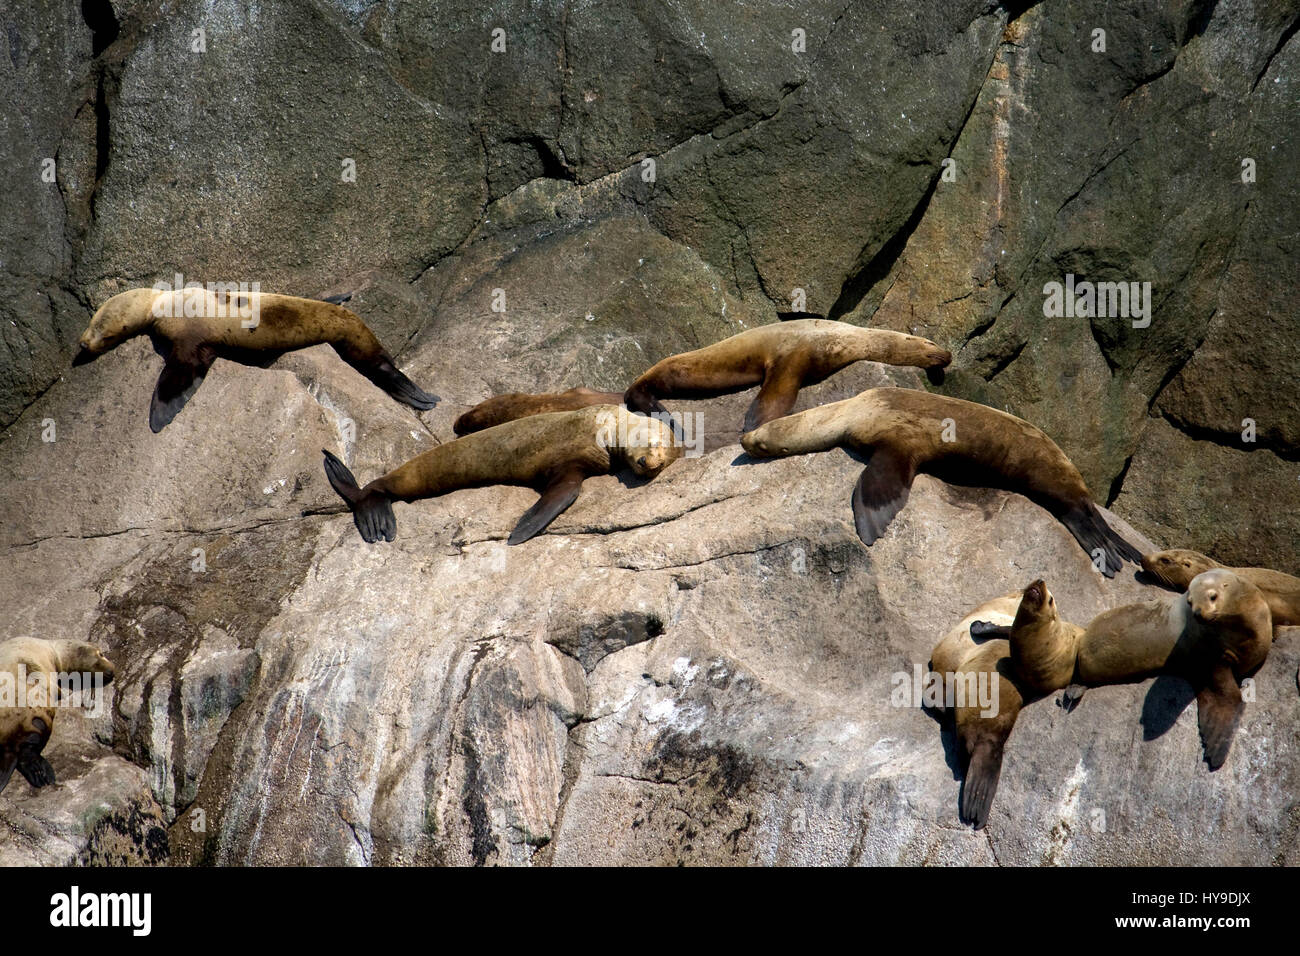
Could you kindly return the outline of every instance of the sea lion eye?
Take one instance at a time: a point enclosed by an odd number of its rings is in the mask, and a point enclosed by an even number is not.
[[[646,465],[646,457],[642,455],[639,459],[638,464],[643,467]]]

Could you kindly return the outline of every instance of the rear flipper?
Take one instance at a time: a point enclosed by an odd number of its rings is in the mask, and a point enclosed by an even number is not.
[[[366,361],[357,359],[351,360],[344,356],[355,369],[396,400],[420,411],[426,411],[435,407],[440,400],[438,396],[424,391],[396,367],[387,355],[382,354],[376,359]]]
[[[911,459],[901,455],[887,445],[877,446],[856,485],[852,498],[855,526],[860,538],[868,547],[884,533],[890,523],[907,501],[915,472]]]
[[[993,736],[981,736],[974,744],[962,784],[960,802],[960,820],[978,830],[986,826],[997,790],[1003,756],[1004,740]]]
[[[566,471],[555,477],[543,492],[540,498],[521,518],[508,539],[507,545],[520,544],[539,534],[577,499],[586,474],[577,469]]]
[[[396,524],[391,501],[387,496],[377,492],[365,493],[359,488],[353,475],[339,458],[324,449],[326,476],[334,489],[343,499],[353,514],[356,527],[365,541],[373,543],[381,539],[392,542],[395,538]]]
[[[1069,530],[1105,577],[1112,578],[1126,560],[1141,565],[1141,553],[1107,525],[1104,519],[1092,501],[1086,499],[1081,503],[1067,510],[1060,517],[1062,524]]]
[[[972,638],[980,639],[1001,637],[1009,638],[1013,628],[1009,625],[1000,625],[982,621],[975,621],[970,624],[969,632]]]
[[[675,441],[680,442],[685,442],[685,436],[679,423],[647,386],[635,384],[624,393],[623,403],[629,409],[649,416],[653,416],[668,424],[672,431]]]
[[[1216,770],[1225,762],[1244,708],[1239,685],[1227,666],[1219,666],[1211,675],[1209,683],[1197,693],[1198,722],[1203,745],[1204,757],[1211,771]]]

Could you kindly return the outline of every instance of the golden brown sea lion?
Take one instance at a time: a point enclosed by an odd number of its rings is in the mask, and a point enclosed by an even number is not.
[[[996,682],[996,712],[990,713],[977,702],[954,707],[952,714],[963,774],[959,813],[962,821],[980,829],[986,825],[998,785],[1005,746],[1022,708],[1067,685],[1074,673],[1074,647],[1082,629],[1059,618],[1054,598],[1041,579],[1030,584],[1023,592],[1004,595],[978,607],[944,638],[931,654],[930,670],[945,677],[955,675],[954,684]]]
[[[32,787],[38,788],[56,782],[53,769],[41,754],[51,735],[57,710],[62,704],[60,693],[74,686],[75,675],[102,675],[104,685],[112,681],[116,669],[94,645],[80,641],[15,638],[0,644],[0,793],[4,789],[16,768]]]
[[[512,393],[495,396],[476,405],[455,420],[453,428],[456,435],[461,436],[510,421],[542,413],[575,410],[599,404],[621,405],[623,398],[622,393],[602,392],[579,386],[563,392],[538,394]]]
[[[216,292],[195,288],[164,292],[144,287],[114,295],[97,310],[81,339],[74,365],[83,365],[137,335],[148,335],[156,351],[166,359],[150,407],[150,427],[157,433],[171,421],[197,390],[214,360],[219,357],[258,367],[266,367],[286,352],[328,342],[343,360],[397,400],[421,411],[433,408],[439,399],[419,388],[397,368],[377,338],[356,314],[338,305],[317,300],[256,292]]]
[[[1224,763],[1244,706],[1239,683],[1262,666],[1272,642],[1272,625],[1268,602],[1257,586],[1226,568],[1204,571],[1191,580],[1186,594],[1116,608],[1093,619],[1079,639],[1074,684],[1067,694],[1072,703],[1082,693],[1077,688],[1139,681],[1162,673],[1185,678],[1197,692],[1198,720],[1206,761],[1212,771]]]
[[[812,318],[775,323],[751,329],[706,347],[664,359],[644,373],[628,388],[624,400],[629,408],[648,414],[667,414],[661,399],[699,399],[734,393],[761,384],[761,388],[745,416],[745,432],[789,413],[801,387],[821,382],[848,364],[866,360],[931,369],[949,365],[951,353],[927,339],[888,330],[864,328],[838,321]]]
[[[396,524],[391,502],[434,497],[459,489],[502,484],[533,487],[542,494],[538,502],[524,514],[508,538],[508,544],[519,544],[538,534],[575,501],[585,478],[628,466],[638,475],[652,477],[681,455],[681,447],[674,443],[670,426],[656,419],[634,414],[621,406],[600,405],[574,411],[545,413],[491,427],[435,447],[359,489],[352,474],[337,457],[325,450],[327,478],[354,513],[355,523],[365,541],[394,540]]]
[[[1107,525],[1098,510],[1081,475],[1061,449],[1040,429],[1017,417],[980,404],[918,390],[898,388],[875,388],[843,401],[813,408],[766,424],[742,437],[743,448],[754,457],[782,457],[845,447],[871,455],[854,490],[852,502],[857,532],[868,547],[879,537],[906,502],[914,476],[921,471],[953,483],[1000,488],[1020,493],[1051,512],[1072,534],[1108,578],[1127,560],[1140,561],[1140,553]]]
[[[1274,627],[1300,625],[1300,578],[1267,568],[1248,568],[1228,567],[1199,552],[1182,549],[1173,549],[1143,555],[1142,567],[1163,584],[1177,591],[1185,591],[1193,578],[1207,570],[1224,567],[1258,587],[1268,603]]]

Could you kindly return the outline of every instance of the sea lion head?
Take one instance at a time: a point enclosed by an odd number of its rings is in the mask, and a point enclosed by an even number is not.
[[[1206,555],[1191,550],[1179,549],[1172,549],[1144,555],[1141,562],[1144,570],[1165,585],[1178,590],[1185,590],[1196,576],[1219,566]]]
[[[888,360],[888,364],[903,365],[912,365],[924,369],[939,369],[947,367],[952,362],[952,353],[932,341],[919,336],[905,334],[898,339],[896,347],[888,350],[894,353]]]
[[[159,293],[151,288],[140,288],[121,293],[112,297],[97,310],[79,341],[80,349],[73,361],[74,365],[86,364],[129,339],[146,331],[153,322],[152,303]]]
[[[1057,620],[1056,601],[1042,579],[1037,579],[1024,589],[1012,629],[1017,630],[1029,624],[1051,623]]]
[[[620,407],[617,412],[617,432],[610,431],[608,422],[601,426],[606,432],[605,446],[638,475],[644,477],[653,477],[683,454],[685,448],[675,440],[672,426],[658,417],[632,413]],[[605,422],[607,416],[598,416],[598,421]]]
[[[1268,615],[1268,605],[1257,587],[1225,568],[1215,568],[1198,574],[1190,583],[1185,596],[1195,618],[1205,622],[1226,623],[1258,616],[1261,610]]]
[[[87,642],[71,640],[58,640],[52,642],[57,650],[59,670],[66,673],[89,673],[103,675],[104,684],[112,683],[116,671],[115,665],[106,658],[98,646]]]

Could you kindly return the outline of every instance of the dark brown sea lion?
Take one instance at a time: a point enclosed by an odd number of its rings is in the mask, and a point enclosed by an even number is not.
[[[600,404],[620,405],[624,399],[622,393],[602,392],[579,386],[563,392],[538,394],[512,393],[495,396],[480,403],[458,417],[453,424],[454,434],[461,436],[510,421],[542,413],[561,411],[569,411]]]
[[[851,398],[773,421],[741,437],[745,450],[754,457],[784,457],[844,447],[871,454],[853,493],[852,502],[858,536],[869,546],[881,536],[907,499],[914,476],[920,471],[956,484],[994,487],[1021,493],[1052,513],[1070,531],[1104,575],[1111,578],[1125,560],[1140,561],[1140,553],[1104,522],[1078,469],[1044,432],[1022,419],[990,407],[920,390],[876,387]]]
[[[661,399],[701,399],[737,392],[762,384],[745,417],[744,430],[749,431],[790,412],[802,386],[819,383],[847,365],[865,360],[930,369],[948,366],[952,354],[929,340],[888,330],[865,328],[834,320],[810,318],[775,323],[748,330],[703,348],[666,358],[641,375],[628,389],[624,399],[629,408],[648,414],[667,414]]]
[[[459,489],[503,484],[533,487],[542,494],[538,502],[524,514],[508,538],[508,544],[519,544],[540,533],[577,498],[585,478],[629,467],[638,475],[652,477],[681,455],[681,447],[674,443],[670,426],[657,419],[635,414],[620,406],[598,405],[574,411],[544,413],[498,425],[437,446],[361,488],[341,460],[325,450],[325,471],[331,484],[353,512],[357,528],[365,541],[394,540],[396,525],[391,503],[438,496]]]
[[[286,352],[327,342],[343,360],[394,398],[418,410],[433,409],[439,398],[423,391],[400,371],[377,338],[356,314],[338,305],[317,300],[256,292],[214,292],[196,288],[169,291],[141,288],[114,295],[98,309],[82,337],[74,365],[83,365],[137,335],[148,335],[156,351],[166,359],[150,407],[150,427],[156,433],[170,423],[197,390],[217,357],[264,368]]]
[[[15,638],[0,644],[0,793],[6,786],[16,768],[32,787],[39,788],[56,782],[53,769],[42,754],[53,730],[56,715],[61,703],[60,696],[67,686],[59,676],[100,674],[105,685],[112,681],[116,669],[95,645],[80,641]],[[19,684],[24,685],[25,706],[8,706],[18,703]]]

